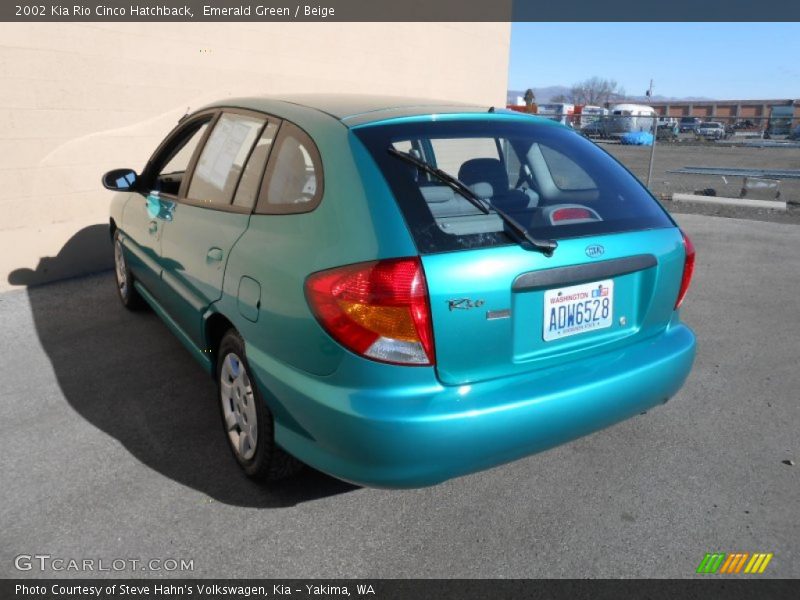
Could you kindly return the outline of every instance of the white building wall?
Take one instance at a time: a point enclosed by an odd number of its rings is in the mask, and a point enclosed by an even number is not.
[[[100,177],[107,169],[125,166],[140,169],[154,148],[186,110],[228,96],[306,92],[372,93],[443,98],[501,106],[505,105],[510,31],[509,23],[150,23],[0,23],[0,289],[10,287],[9,273],[18,269],[38,269],[36,281],[56,279],[109,263],[104,249],[85,249],[86,260],[48,261],[52,267],[45,274],[40,258],[55,256],[70,237],[89,225],[107,222],[110,193],[101,188]],[[11,277],[18,283],[31,283],[31,277]]]

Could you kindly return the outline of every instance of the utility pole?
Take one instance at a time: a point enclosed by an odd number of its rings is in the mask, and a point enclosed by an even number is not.
[[[653,115],[652,120],[653,141],[651,147],[651,153],[648,173],[647,182],[648,189],[650,188],[652,176],[654,160],[654,156],[657,136],[657,125],[658,119],[656,115]],[[653,81],[651,78],[649,88],[646,94],[651,105],[652,105],[653,85]]]

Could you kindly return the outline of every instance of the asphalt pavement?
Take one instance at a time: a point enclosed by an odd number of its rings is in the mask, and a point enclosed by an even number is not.
[[[800,577],[800,368],[800,230],[799,226],[692,215],[677,215],[698,249],[697,272],[682,314],[698,335],[699,350],[695,368],[683,390],[673,400],[645,415],[536,456],[426,489],[397,491],[358,488],[311,471],[271,488],[253,483],[240,474],[229,452],[219,422],[213,384],[153,313],[131,314],[118,305],[111,272],[0,294],[1,361],[0,368],[0,577],[141,576],[241,577],[525,577],[691,577],[706,552],[774,552],[764,577]],[[130,570],[94,573],[15,568],[15,556],[37,555],[80,560],[192,560],[191,572]]]

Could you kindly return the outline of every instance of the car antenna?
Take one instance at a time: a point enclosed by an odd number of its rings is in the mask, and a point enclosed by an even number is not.
[[[488,113],[493,113],[495,112],[495,108],[494,106],[490,106],[489,111],[488,109]]]

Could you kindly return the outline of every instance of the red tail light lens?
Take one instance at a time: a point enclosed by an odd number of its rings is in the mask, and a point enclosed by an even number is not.
[[[323,327],[336,341],[357,354],[378,361],[396,364],[419,365],[432,365],[435,361],[429,301],[424,273],[419,258],[402,258],[355,264],[312,274],[306,281],[306,296],[313,313]]]
[[[561,208],[554,211],[551,216],[552,221],[555,222],[569,220],[592,219],[596,217],[587,209],[576,207],[571,207],[569,208]]]
[[[682,231],[683,241],[685,249],[685,260],[680,289],[675,306],[675,310],[680,307],[689,289],[695,266],[695,249],[693,244],[689,237]]]

